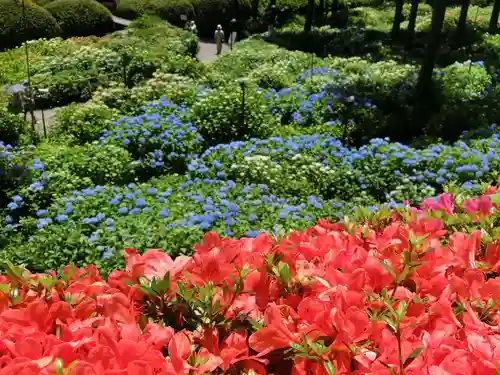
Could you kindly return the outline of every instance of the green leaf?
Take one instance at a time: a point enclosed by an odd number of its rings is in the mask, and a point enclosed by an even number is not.
[[[156,296],[156,293],[150,288],[146,286],[141,285],[140,287],[139,285],[139,290],[140,290],[145,294],[151,296]]]
[[[290,279],[289,271],[289,267],[287,263],[282,263],[283,265],[281,268],[281,273],[283,281],[287,282],[288,283]]]
[[[497,205],[500,204],[500,193],[498,193],[496,194],[490,195],[490,198],[493,204]]]
[[[55,279],[42,277],[42,278],[39,279],[40,283],[47,289],[50,289],[54,284],[57,280]]]
[[[290,345],[292,348],[300,352],[306,352],[306,349],[302,346],[293,342],[291,342]]]
[[[407,309],[407,302],[403,300],[403,301],[400,302],[397,308],[396,315],[397,313],[398,319],[398,320],[402,320],[406,313]]]
[[[378,261],[387,271],[395,280],[397,277],[396,275],[389,265],[383,261]]]
[[[2,292],[8,294],[10,293],[10,285],[8,284],[0,284],[0,292]]]
[[[424,349],[424,346],[420,346],[422,347],[418,347],[411,352],[405,361],[403,367],[405,368],[411,364],[415,358],[417,358]]]
[[[329,360],[325,361],[324,362],[324,366],[329,375],[335,375],[336,373],[335,369],[331,361]]]
[[[163,280],[159,281],[157,280],[159,279],[154,279],[151,286],[154,291],[159,295],[163,295],[169,289],[170,285],[170,275],[168,271],[164,276]]]
[[[393,368],[391,366],[380,360],[379,361],[383,366],[387,368],[389,372],[393,375],[397,375],[397,374]]]

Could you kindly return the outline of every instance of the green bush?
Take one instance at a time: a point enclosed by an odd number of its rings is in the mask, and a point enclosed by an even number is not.
[[[277,66],[281,76],[282,71],[281,67],[286,67],[286,69],[292,76],[292,80],[298,74],[312,65],[318,66],[321,60],[303,52],[292,52],[257,39],[247,39],[235,45],[232,53],[222,55],[208,67],[210,70],[204,82],[214,87],[226,85],[228,80],[233,80],[245,76],[253,74],[257,76],[262,75],[258,71],[270,65]],[[278,81],[284,78],[279,76]]]
[[[146,1],[142,0],[117,0],[117,6],[115,12],[117,16],[123,17],[127,19],[134,19],[146,13],[145,11],[146,7]]]
[[[81,146],[53,143],[44,143],[33,150],[27,150],[14,159],[15,164],[26,171],[27,175],[16,190],[16,194],[24,197],[24,204],[10,213],[15,218],[33,216],[37,210],[48,207],[54,200],[69,195],[72,191],[84,189],[90,186],[108,184],[120,184],[130,182],[135,176],[135,164],[130,155],[125,149],[112,145],[90,144]],[[34,168],[35,164],[43,167],[38,169]],[[33,188],[37,184],[42,188]]]
[[[55,0],[44,7],[52,14],[59,24],[64,36],[75,36],[102,35],[113,30],[114,26],[111,14],[103,5],[93,0]]]
[[[194,9],[191,0],[119,0],[117,3],[116,13],[121,16],[128,18],[136,18],[142,15],[153,15],[158,16],[177,26],[184,26],[185,21],[181,20],[181,15],[185,15],[189,19],[193,19],[194,15]]]
[[[115,34],[114,39],[117,43],[118,48],[122,47],[122,42],[133,41],[135,45],[143,46],[144,53],[152,59],[156,59],[164,57],[165,55],[176,54],[186,55],[195,58],[199,50],[199,38],[192,33],[187,31],[170,25],[156,16],[147,15],[141,17],[134,22],[127,28],[127,32],[123,34]]]
[[[154,77],[141,84],[130,89],[122,84],[115,84],[105,88],[96,91],[92,97],[92,101],[97,106],[103,104],[111,108],[115,108],[123,113],[132,114],[136,113],[145,103],[154,101],[164,97],[170,102],[177,104],[181,104],[192,105],[196,100],[197,88],[195,82],[189,78],[179,75],[160,72],[159,71],[154,73]]]
[[[60,35],[61,30],[57,22],[49,12],[35,4],[28,1],[25,2],[26,26],[25,28],[22,14],[21,3],[14,0],[0,0],[0,49],[5,49],[14,47],[20,45],[24,41],[43,38],[51,38]]]
[[[145,3],[146,13],[150,13],[155,14],[166,20],[174,25],[178,26],[183,27],[186,21],[181,20],[181,15],[185,15],[188,19],[192,19],[194,16],[194,8],[190,0],[150,0]]]
[[[55,0],[35,0],[35,3],[40,6],[43,7],[44,7],[50,3],[54,1]]]
[[[272,133],[277,124],[277,118],[272,115],[266,102],[263,93],[259,92],[247,82],[245,84],[245,101],[243,106],[242,100],[243,100],[242,90],[236,83],[230,84],[215,91],[209,94],[202,99],[197,101],[191,108],[190,119],[196,125],[202,136],[212,144],[224,143],[234,140],[240,140],[252,137],[262,138],[267,136]]]
[[[29,123],[24,120],[19,114],[11,113],[4,107],[0,106],[0,142],[4,142],[5,144],[9,144],[15,146],[19,145],[21,143],[22,137],[27,136],[28,138],[33,136],[33,132]]]
[[[81,144],[98,140],[103,130],[107,128],[111,122],[119,117],[119,112],[115,109],[109,108],[106,104],[90,102],[83,105],[77,104],[73,104],[65,108],[58,110],[56,114],[56,119],[54,127],[55,135],[71,137],[74,143]]]

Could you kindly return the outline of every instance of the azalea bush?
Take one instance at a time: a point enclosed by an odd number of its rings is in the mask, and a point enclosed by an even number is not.
[[[28,371],[32,373],[151,374],[311,374],[450,374],[493,375],[498,372],[500,338],[498,330],[499,246],[489,234],[498,211],[498,196],[493,188],[490,194],[457,202],[450,194],[426,201],[421,209],[406,207],[388,214],[384,223],[372,221],[357,224],[347,221],[336,224],[324,220],[302,232],[294,232],[277,239],[264,233],[256,237],[233,240],[208,233],[196,247],[193,257],[181,256],[174,260],[162,251],[150,250],[143,255],[129,248],[124,251],[125,270],[113,272],[104,280],[94,265],[81,269],[69,265],[57,273],[32,274],[23,268],[6,263],[7,276],[1,276],[0,346],[3,372]],[[484,230],[465,233],[450,228],[449,223],[467,217]]]

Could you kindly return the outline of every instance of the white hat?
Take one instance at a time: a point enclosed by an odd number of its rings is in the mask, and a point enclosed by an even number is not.
[[[222,27],[219,23],[219,25],[217,25],[217,29],[222,29]]]

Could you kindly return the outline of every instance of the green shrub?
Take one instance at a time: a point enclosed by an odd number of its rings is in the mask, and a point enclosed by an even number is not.
[[[292,74],[289,70],[289,61],[279,61],[275,64],[271,63],[264,63],[258,68],[252,71],[247,77],[254,82],[259,88],[272,88],[278,90],[291,86],[295,80],[295,74]]]
[[[197,89],[195,81],[183,76],[160,72],[155,72],[154,77],[141,84],[130,89],[122,84],[114,84],[109,87],[98,90],[94,93],[92,100],[97,106],[103,104],[111,108],[115,108],[124,113],[133,114],[137,112],[145,103],[157,100],[163,97],[167,97],[168,101],[177,104],[185,104],[190,105],[194,103],[196,99]]]
[[[106,76],[87,76],[76,70],[60,71],[55,75],[38,75],[37,78],[43,82],[38,87],[48,90],[48,94],[37,100],[36,104],[38,108],[47,108],[64,106],[74,102],[83,102],[90,99],[94,90],[98,87],[107,83]]]
[[[193,19],[194,15],[194,9],[191,0],[119,0],[117,3],[116,13],[121,16],[129,18],[136,18],[142,15],[155,15],[177,26],[184,26],[185,21],[181,20],[181,15],[185,15],[189,19]]]
[[[71,137],[74,143],[83,144],[98,140],[103,130],[107,128],[111,122],[119,117],[119,112],[115,109],[110,108],[104,104],[92,102],[84,104],[73,104],[65,108],[58,110],[56,114],[56,120],[54,126],[54,133],[60,136],[67,136]]]
[[[74,102],[80,102],[89,100],[96,89],[101,86],[105,86],[116,80],[123,80],[123,52],[126,51],[131,58],[127,70],[127,79],[132,84],[142,79],[155,69],[152,62],[146,61],[140,50],[132,50],[123,45],[121,52],[110,48],[88,45],[84,45],[68,54],[56,58],[52,56],[42,59],[33,65],[34,81],[39,82],[36,86],[48,90],[49,94],[37,103],[40,107],[47,107],[62,106]]]
[[[33,216],[39,210],[48,207],[54,200],[70,194],[75,190],[81,190],[93,185],[114,184],[120,184],[130,182],[135,176],[135,164],[130,155],[125,149],[112,145],[90,144],[81,146],[53,143],[45,143],[32,150],[27,150],[14,159],[15,164],[27,171],[27,175],[16,190],[16,194],[24,198],[24,204],[17,209],[10,212],[13,218]],[[34,168],[35,164],[43,167],[38,169]],[[37,184],[39,188],[32,188]]]
[[[54,1],[55,0],[35,0],[35,3],[40,6],[43,7],[44,7],[50,3]]]
[[[243,100],[242,90],[236,83],[230,84],[215,91],[209,94],[202,99],[197,101],[191,108],[190,118],[197,127],[203,137],[211,143],[215,144],[244,139],[251,137],[263,138],[269,135],[277,125],[277,118],[272,115],[266,102],[263,93],[259,92],[247,82],[245,85],[245,101],[243,107],[242,98]]]
[[[172,54],[177,54],[186,55],[195,58],[199,49],[199,40],[197,36],[190,32],[170,25],[155,16],[148,15],[141,17],[130,25],[124,34],[116,34],[113,39],[117,42],[118,49],[121,47],[122,42],[134,42],[134,44],[144,46],[143,48],[147,56],[151,58],[157,58]]]
[[[116,14],[127,19],[134,19],[141,15],[145,14],[146,1],[142,0],[117,0],[117,7],[115,11]]]
[[[150,0],[145,3],[145,8],[146,13],[155,14],[166,20],[174,25],[178,26],[183,27],[186,22],[181,19],[181,15],[185,15],[188,19],[192,19],[194,16],[194,8],[192,2],[189,0]]]
[[[281,67],[286,67],[286,70],[295,76],[312,65],[318,66],[321,60],[303,52],[292,52],[257,39],[248,39],[236,44],[232,53],[224,54],[208,66],[210,70],[205,80],[209,84],[216,87],[226,84],[228,80],[232,80],[252,74],[259,75],[257,71],[261,69],[266,70],[264,66],[277,65],[281,75],[282,70]]]
[[[114,26],[111,14],[103,5],[93,0],[55,0],[44,7],[52,14],[59,24],[64,36],[76,36],[101,35],[113,30]]]
[[[22,14],[21,3],[13,0],[0,0],[0,49],[5,49],[14,47],[19,45],[24,41],[43,38],[51,38],[60,35],[61,30],[57,22],[49,12],[35,4],[28,1],[25,2],[26,26],[25,28]]]
[[[11,113],[4,107],[0,106],[0,142],[11,145],[16,146],[20,144],[23,136],[27,136],[28,139],[34,135],[30,124],[23,119],[19,114]]]

